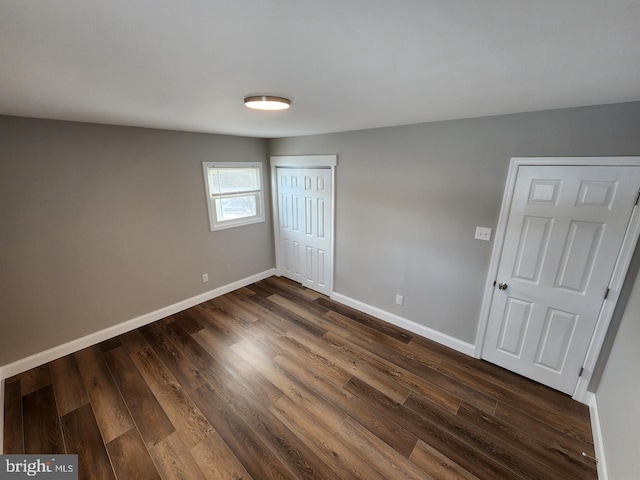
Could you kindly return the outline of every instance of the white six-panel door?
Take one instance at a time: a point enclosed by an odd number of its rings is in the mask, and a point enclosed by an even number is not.
[[[332,243],[331,235],[332,195],[332,178],[331,169],[287,168],[277,168],[277,188],[280,254],[282,261],[282,275],[329,296],[330,290]]]
[[[487,360],[566,393],[572,393],[587,351],[640,187],[640,167],[521,166],[518,171],[489,319],[482,357]]]

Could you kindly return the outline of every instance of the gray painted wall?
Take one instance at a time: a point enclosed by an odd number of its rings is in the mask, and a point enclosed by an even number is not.
[[[0,366],[274,267],[273,239],[269,207],[266,222],[212,233],[209,229],[201,161],[266,161],[266,141],[257,139],[8,117],[0,118]],[[210,283],[202,283],[202,275],[209,272]],[[264,199],[271,199],[268,187]]]
[[[635,268],[630,268],[631,278],[627,277],[627,282],[635,282],[621,320],[596,393],[609,480],[636,480],[640,471],[640,457],[637,452],[640,441],[640,381],[638,377],[638,367],[640,363],[640,268],[639,248],[634,261]]]
[[[469,343],[474,343],[482,297],[491,251],[491,243],[473,240],[476,226],[496,227],[510,157],[519,156],[607,156],[640,154],[640,102],[441,122],[370,130],[270,140],[271,155],[338,154],[336,209],[336,254],[335,291],[403,317]],[[405,295],[405,306],[395,306],[395,294]]]

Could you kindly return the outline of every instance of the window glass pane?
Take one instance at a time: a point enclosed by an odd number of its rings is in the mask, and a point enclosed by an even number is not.
[[[222,194],[251,191],[260,189],[259,173],[259,169],[254,167],[244,168],[224,168],[208,167],[208,174],[211,194]]]
[[[257,208],[256,195],[252,194],[251,195],[217,198],[215,200],[218,221],[226,221],[241,218],[251,217],[257,215]]]

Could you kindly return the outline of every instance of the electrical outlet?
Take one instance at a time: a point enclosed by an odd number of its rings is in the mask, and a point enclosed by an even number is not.
[[[209,278],[208,273],[206,273],[202,275],[202,279],[203,283],[207,283],[209,280]]]
[[[490,241],[491,237],[492,229],[487,227],[483,227],[477,226],[479,227],[476,227],[475,237],[473,238],[485,241]]]
[[[396,295],[396,304],[400,306],[402,306],[404,301],[403,296],[401,295]]]

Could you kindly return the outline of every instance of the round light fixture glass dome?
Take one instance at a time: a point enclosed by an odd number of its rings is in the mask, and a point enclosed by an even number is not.
[[[250,96],[244,98],[244,104],[249,108],[260,110],[267,110],[271,111],[289,109],[291,102],[288,98],[273,96]]]

